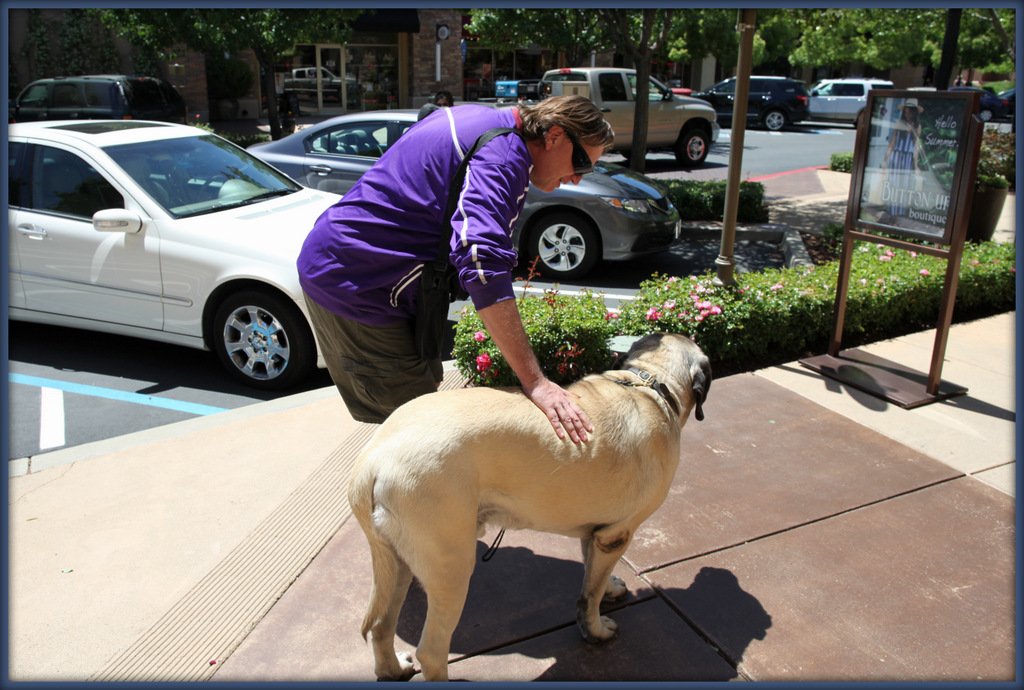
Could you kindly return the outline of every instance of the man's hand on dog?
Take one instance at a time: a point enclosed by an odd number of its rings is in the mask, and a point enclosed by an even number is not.
[[[531,389],[523,387],[524,393],[546,416],[560,439],[564,439],[567,433],[573,443],[585,443],[588,439],[587,433],[593,431],[593,427],[585,412],[576,404],[574,395],[544,377]]]

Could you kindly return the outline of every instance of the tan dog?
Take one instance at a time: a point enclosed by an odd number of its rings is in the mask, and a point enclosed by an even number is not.
[[[448,647],[465,602],[476,555],[476,540],[487,523],[509,529],[530,529],[580,538],[584,557],[584,581],[576,619],[586,641],[597,642],[613,638],[617,625],[598,611],[614,567],[638,528],[665,500],[679,460],[681,431],[693,407],[698,420],[712,378],[708,359],[693,342],[681,335],[652,335],[637,341],[616,370],[589,376],[569,386],[594,425],[589,442],[579,445],[558,439],[545,416],[518,389],[470,388],[425,395],[402,406],[381,426],[361,454],[349,490],[349,502],[370,543],[374,584],[361,633],[371,635],[377,677],[382,680],[408,679],[415,673],[411,660],[397,657],[394,642],[399,613],[414,575],[427,595],[428,611],[416,654],[426,681],[447,680]],[[626,593],[623,581],[611,577],[616,596]]]

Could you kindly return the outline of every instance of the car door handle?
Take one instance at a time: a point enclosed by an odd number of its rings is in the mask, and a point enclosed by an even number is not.
[[[332,170],[329,166],[323,165],[313,165],[309,167],[311,171],[319,175],[328,175]]]
[[[36,240],[42,240],[46,238],[47,234],[46,230],[39,226],[31,224],[22,224],[17,227],[18,232],[29,239]]]
[[[605,107],[600,109],[600,112],[611,112],[611,108]]]

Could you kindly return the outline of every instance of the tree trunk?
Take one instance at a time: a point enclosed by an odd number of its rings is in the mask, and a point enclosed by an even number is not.
[[[644,173],[646,168],[646,157],[648,133],[649,91],[649,83],[651,62],[650,55],[650,40],[657,9],[643,9],[641,39],[638,48],[634,54],[634,66],[636,70],[636,95],[630,168],[638,173]]]
[[[939,90],[947,90],[955,63],[962,9],[947,9],[945,35],[943,41],[941,61],[935,77],[934,86]]]
[[[272,60],[257,51],[257,58],[263,78],[262,85],[262,90],[267,100],[268,123],[270,127],[271,139],[276,141],[281,138],[283,132],[280,120],[275,80]]]

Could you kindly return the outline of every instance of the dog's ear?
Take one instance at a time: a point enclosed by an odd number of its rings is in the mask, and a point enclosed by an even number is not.
[[[699,421],[703,421],[704,417],[702,406],[706,399],[711,383],[712,377],[710,364],[706,357],[702,357],[700,363],[692,369],[692,389],[695,405],[695,418]]]

